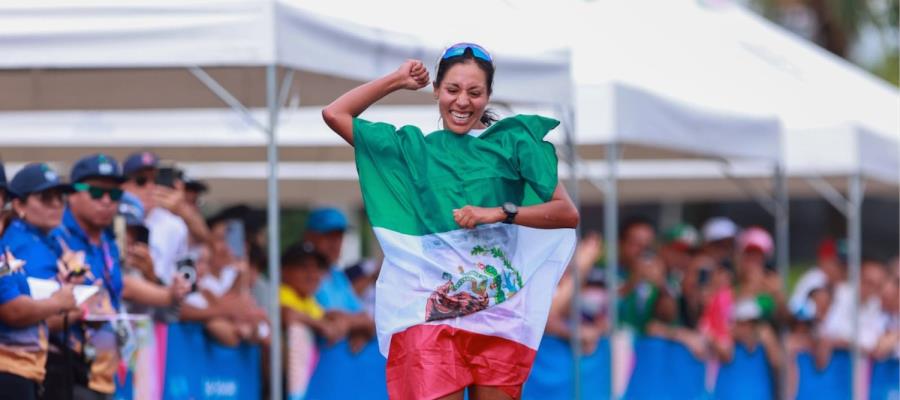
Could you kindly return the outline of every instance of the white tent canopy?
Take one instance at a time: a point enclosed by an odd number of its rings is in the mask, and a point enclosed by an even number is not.
[[[247,67],[274,65],[356,80],[370,80],[394,70],[407,58],[419,57],[432,69],[444,47],[459,41],[477,41],[495,50],[498,70],[494,97],[499,101],[534,101],[533,87],[542,87],[541,100],[548,103],[566,102],[569,98],[569,58],[565,48],[533,28],[535,20],[533,16],[505,2],[466,0],[453,4],[491,13],[492,25],[460,20],[436,30],[428,18],[423,18],[421,3],[410,0],[362,3],[348,0],[229,0],[178,1],[174,0],[91,0],[87,1],[41,0],[0,3],[0,69],[149,68],[238,66]]]

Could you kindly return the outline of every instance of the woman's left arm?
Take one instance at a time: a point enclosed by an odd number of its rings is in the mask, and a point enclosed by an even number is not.
[[[550,200],[545,203],[531,206],[519,207],[518,212],[513,222],[515,224],[534,228],[545,229],[572,228],[577,227],[580,218],[579,213],[567,192],[562,184],[558,184]],[[504,221],[506,216],[501,207],[487,208],[471,206],[466,206],[453,211],[455,221],[461,227],[471,229],[478,225],[495,223]]]

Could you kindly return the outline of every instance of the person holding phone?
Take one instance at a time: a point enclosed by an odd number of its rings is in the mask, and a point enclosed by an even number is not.
[[[9,227],[0,238],[0,246],[3,268],[0,274],[0,388],[0,399],[36,399],[44,380],[48,346],[48,327],[44,319],[76,309],[72,283],[65,283],[66,276],[59,277],[64,283],[60,289],[47,298],[39,300],[33,298],[27,280],[27,270],[56,270],[61,251],[60,245],[49,235],[61,222],[66,194],[72,190],[70,186],[61,182],[56,172],[45,163],[33,163],[26,166],[14,176],[9,186],[13,199],[14,216]]]
[[[128,303],[126,307],[130,313],[150,313],[155,308],[164,308],[174,306],[180,303],[189,292],[191,287],[187,280],[183,277],[176,275],[172,284],[167,287],[158,283],[154,272],[153,261],[148,250],[148,232],[143,222],[143,207],[135,195],[125,193],[120,201],[118,214],[117,218],[121,218],[125,229],[121,232],[125,251],[123,285],[123,297]]]
[[[209,232],[205,222],[199,212],[184,201],[183,183],[178,179],[175,167],[162,165],[159,156],[149,150],[134,153],[127,157],[123,165],[123,171],[127,179],[123,186],[126,192],[133,194],[139,199],[145,210],[144,222],[149,231],[149,246],[154,265],[156,275],[160,281],[167,285],[171,284],[176,274],[178,263],[189,258],[189,247],[191,236],[198,242],[204,243],[209,240]]]

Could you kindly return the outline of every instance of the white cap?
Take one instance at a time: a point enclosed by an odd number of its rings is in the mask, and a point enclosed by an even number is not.
[[[729,238],[733,238],[737,235],[739,228],[733,221],[725,217],[714,217],[705,223],[702,230],[703,236],[705,242],[711,242]]]

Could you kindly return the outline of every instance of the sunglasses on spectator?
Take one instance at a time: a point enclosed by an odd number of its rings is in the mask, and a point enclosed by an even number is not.
[[[453,57],[462,56],[465,52],[466,49],[471,49],[474,57],[490,63],[492,63],[492,58],[489,52],[479,45],[472,43],[464,43],[455,44],[447,48],[444,52],[441,58],[443,60]]]
[[[151,176],[143,175],[138,175],[131,178],[138,187],[143,187],[149,183],[155,181],[155,177]]]
[[[95,200],[101,200],[105,195],[109,195],[110,200],[115,201],[119,201],[123,197],[124,191],[119,188],[102,188],[79,182],[79,183],[72,184],[76,192],[88,192],[91,198]]]
[[[63,190],[57,189],[49,189],[43,191],[29,194],[29,196],[36,196],[41,203],[46,206],[52,206],[54,202],[65,203],[66,194]]]

